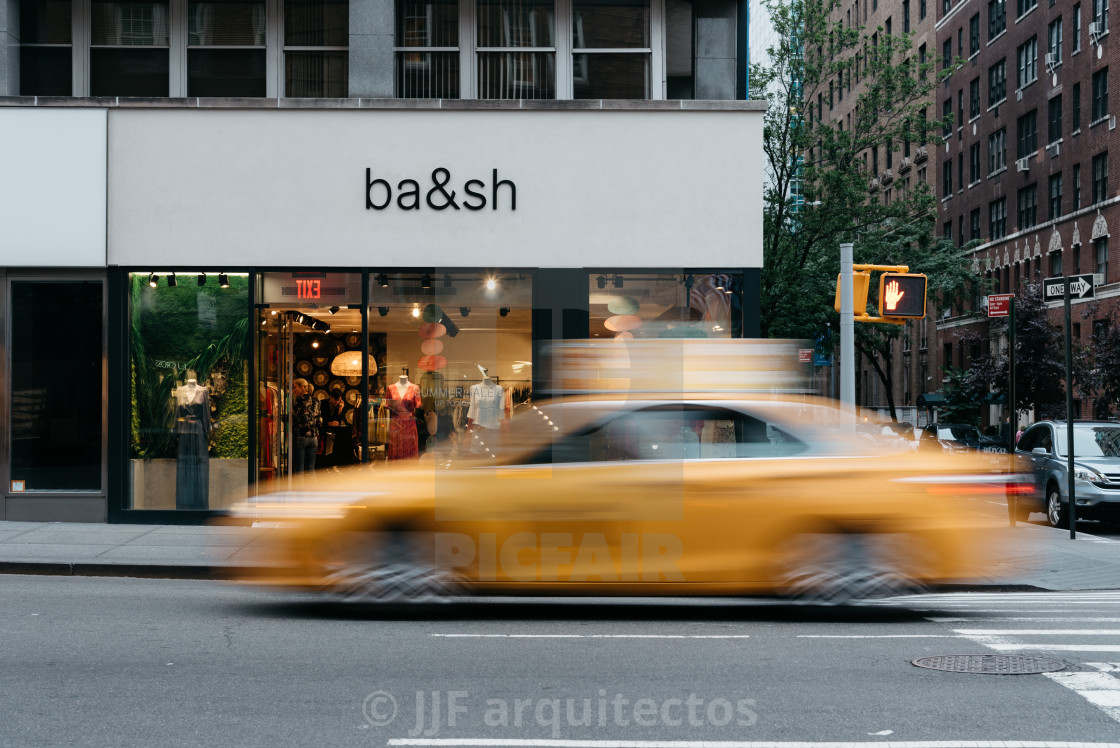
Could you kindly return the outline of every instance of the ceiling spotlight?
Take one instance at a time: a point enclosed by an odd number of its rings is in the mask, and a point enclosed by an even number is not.
[[[613,284],[614,288],[623,288],[623,276],[615,274],[613,278]]]
[[[205,273],[200,273],[197,277],[197,285],[201,287],[206,285],[207,277]]]
[[[336,314],[339,310],[340,308],[337,306],[333,306],[328,309],[328,312],[332,315]]]
[[[177,287],[177,279],[174,271],[167,276],[167,282],[169,287]]]
[[[389,285],[389,283],[387,275],[383,273],[379,273],[376,277],[376,281],[380,287],[387,288]]]
[[[222,288],[228,288],[229,286],[228,275],[222,272],[219,276],[219,286]]]
[[[157,287],[158,283],[158,275],[153,273],[149,274],[148,282],[149,286],[153,287],[153,288]]]
[[[486,281],[486,286],[487,290],[495,290],[497,284],[495,278],[488,278]]]
[[[268,321],[269,321],[267,317],[266,318],[262,318],[261,322],[261,326],[267,326]]]
[[[379,316],[384,317],[388,315],[390,310],[389,307],[385,307],[381,306],[383,307],[378,307]]]
[[[502,307],[499,309],[499,313],[501,317],[507,317],[510,312],[510,308],[508,307]]]
[[[420,310],[418,306],[414,306],[411,313],[414,318],[418,318],[421,314]]]
[[[469,316],[471,309],[470,307],[460,307],[460,311],[461,317],[465,318]]]
[[[424,273],[421,277],[421,289],[431,289],[431,277],[429,273]]]
[[[606,275],[600,275],[597,279],[597,285],[599,289],[603,289],[606,287],[607,279]]]
[[[320,344],[318,340],[317,339],[312,341],[312,347],[314,348],[318,348]]]

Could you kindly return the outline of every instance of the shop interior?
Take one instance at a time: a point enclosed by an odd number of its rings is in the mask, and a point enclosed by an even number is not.
[[[652,273],[592,273],[589,277],[590,334],[594,338],[612,338],[622,340],[652,338],[722,338],[741,337],[738,330],[742,317],[742,274],[668,273]]]

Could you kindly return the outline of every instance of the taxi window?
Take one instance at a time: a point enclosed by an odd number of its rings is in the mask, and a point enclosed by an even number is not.
[[[618,461],[780,457],[804,451],[807,446],[777,426],[734,411],[710,407],[693,408],[680,406],[651,408],[624,414],[583,433],[565,438],[552,447],[553,462],[611,462]]]

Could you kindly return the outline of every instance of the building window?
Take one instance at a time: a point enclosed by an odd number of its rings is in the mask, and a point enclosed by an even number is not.
[[[1017,120],[1017,158],[1024,158],[1034,153],[1037,149],[1037,127],[1036,114],[1037,110],[1033,110],[1021,116]]]
[[[1006,127],[1001,129],[989,135],[989,176],[1000,170],[1006,167]]]
[[[942,198],[950,198],[952,194],[952,181],[953,163],[951,158],[943,162],[943,169],[942,174],[943,178],[942,183]]]
[[[556,57],[559,40],[555,38],[555,9],[551,0],[529,0],[525,2],[503,2],[499,0],[478,0],[476,33],[477,55],[476,61],[478,98],[491,99],[553,99],[557,97]],[[604,9],[582,7],[577,10],[573,8],[573,43],[589,41],[588,33],[594,34],[599,26],[594,19],[602,15]],[[618,46],[641,46],[644,12],[622,3],[618,9],[620,24],[629,29],[630,43]],[[573,92],[575,80],[589,76],[587,55],[572,56]],[[636,62],[627,57],[611,70],[611,75],[627,76],[626,65]],[[459,64],[471,64],[468,58]]]
[[[988,40],[989,42],[1006,30],[1006,8],[1005,4],[1006,0],[989,0],[988,5]]]
[[[168,97],[170,93],[170,23],[168,2],[129,2],[125,0],[94,0],[91,5],[90,69],[90,96]]]
[[[1060,94],[1048,100],[1048,143],[1054,143],[1062,138],[1062,97]]]
[[[947,38],[943,45],[942,56],[942,69],[947,70],[951,67],[952,61],[952,40]]]
[[[1017,48],[1018,71],[1017,87],[1022,88],[1037,80],[1037,37],[1033,37]]]
[[[1062,251],[1060,250],[1051,253],[1049,256],[1050,273],[1050,277],[1055,277],[1063,275],[1062,264]]]
[[[1017,195],[1018,207],[1018,227],[1019,231],[1031,228],[1036,224],[1037,192],[1037,184],[1033,184],[1019,190]]]
[[[1104,34],[1109,30],[1108,20],[1109,0],[1092,0],[1092,13],[1093,15],[1092,22],[1098,24],[1099,33]]]
[[[989,68],[989,95],[988,106],[991,107],[1003,101],[1006,97],[1006,60],[1004,59]]]
[[[285,97],[301,97],[345,98],[348,94],[348,71],[349,5],[346,0],[286,0],[284,4],[284,37],[283,55],[285,71]]]
[[[919,20],[923,20],[927,14],[927,0],[919,0]]]
[[[1092,108],[1091,124],[1101,120],[1107,117],[1109,113],[1107,77],[1108,69],[1105,68],[1092,74],[1092,100],[1091,104]]]
[[[1108,194],[1107,183],[1107,170],[1108,166],[1107,161],[1107,151],[1092,158],[1092,202],[1096,203],[1107,199]]]
[[[1049,220],[1056,220],[1061,214],[1062,192],[1063,187],[1062,180],[1062,173],[1049,176]]]
[[[952,220],[944,222],[943,227],[943,237],[947,240],[952,241]]]
[[[1104,283],[1108,283],[1108,237],[1104,236],[1093,241],[1095,260],[1095,272],[1102,274]]]
[[[903,29],[904,33],[910,33],[910,7],[909,0],[903,0],[902,6],[903,12]]]
[[[974,78],[969,85],[969,120],[980,116],[980,78]]]
[[[1037,7],[1037,0],[1017,0],[1017,17],[1021,18],[1023,15]]]
[[[1081,47],[1080,32],[1081,34],[1081,8],[1080,3],[1076,3],[1073,9],[1073,34],[1072,51],[1076,53],[1080,51]]]
[[[1080,83],[1074,83],[1072,89],[1072,101],[1071,124],[1072,128],[1071,132],[1076,132],[1080,131],[1081,125],[1081,87]]]
[[[927,75],[926,62],[926,45],[922,44],[919,48],[919,76],[920,80],[926,80]]]
[[[969,153],[969,183],[972,184],[979,182],[981,177],[981,148],[979,143],[970,144]]]
[[[952,113],[952,99],[946,99],[943,103],[943,135],[946,139],[950,137],[952,129],[952,122],[953,118]]]
[[[1050,64],[1056,65],[1062,63],[1062,45],[1063,25],[1062,18],[1060,17],[1049,24],[1048,31],[1048,51],[1050,55]]]
[[[1074,202],[1073,209],[1077,210],[1081,208],[1081,183],[1080,185],[1081,168],[1081,164],[1073,164],[1073,171]]]
[[[264,2],[221,2],[205,1],[188,3],[187,50],[187,95],[214,97],[265,97],[267,91],[266,76],[267,40],[266,7]],[[285,16],[289,25],[298,23],[298,13],[289,5],[290,14]]]
[[[980,15],[977,13],[970,18],[969,25],[969,56],[977,54],[980,48]]]
[[[1000,198],[989,203],[989,240],[994,241],[1003,237],[1006,233],[1006,198]]]
[[[19,4],[19,26],[21,33],[19,50],[20,94],[27,96],[73,96],[72,73],[72,8],[70,0],[23,0]]]

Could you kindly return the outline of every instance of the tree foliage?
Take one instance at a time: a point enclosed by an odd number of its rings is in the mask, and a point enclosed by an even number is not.
[[[907,151],[916,156],[919,144],[939,142],[944,121],[929,117],[935,87],[953,68],[936,73],[931,62],[917,63],[909,35],[887,35],[884,29],[852,28],[829,18],[839,4],[831,0],[766,1],[779,43],[769,50],[769,64],[752,66],[751,79],[769,102],[764,129],[764,149],[768,181],[765,189],[762,327],[764,336],[839,340],[828,333],[838,320],[833,306],[840,242],[853,242],[855,263],[909,265],[912,272],[927,272],[931,299],[951,300],[964,293],[969,283],[979,280],[970,271],[965,252],[935,235],[937,200],[914,168],[905,178],[898,176],[889,187],[868,190],[876,174],[869,153],[892,153],[896,168]],[[891,350],[899,332],[894,326],[860,324],[857,349],[867,357],[890,394],[892,373]],[[833,121],[828,113],[843,98],[856,102],[850,117]],[[877,298],[874,284],[868,299]]]

